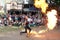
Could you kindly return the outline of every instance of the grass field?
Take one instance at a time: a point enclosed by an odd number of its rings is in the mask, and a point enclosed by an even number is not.
[[[15,26],[2,26],[4,27],[0,26],[0,33],[5,32],[9,32],[14,31],[23,30],[25,28],[22,26],[19,27]],[[32,29],[36,29],[37,28],[41,30],[44,29],[46,29],[46,27],[42,26],[40,27],[31,27]],[[55,30],[59,30],[60,28],[58,28],[56,29],[55,27]]]
[[[1,27],[0,25],[0,33],[3,32],[15,31],[19,30],[19,27],[9,26],[11,27],[7,26]]]

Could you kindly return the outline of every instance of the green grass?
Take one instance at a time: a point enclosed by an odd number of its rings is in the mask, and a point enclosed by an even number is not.
[[[16,27],[12,27],[14,26],[8,27],[10,26],[3,26],[5,27],[0,27],[0,33],[3,32],[15,31],[16,31],[20,28]]]
[[[0,33],[5,32],[9,32],[14,31],[23,30],[25,28],[22,26],[19,27],[15,26],[2,26],[4,27],[0,26]],[[40,30],[45,29],[46,29],[43,25],[42,27],[41,25]],[[37,26],[35,27],[30,27],[33,29],[37,28]]]

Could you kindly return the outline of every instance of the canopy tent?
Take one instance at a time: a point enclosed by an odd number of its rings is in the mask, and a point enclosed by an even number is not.
[[[13,14],[17,14],[17,15],[21,13],[21,10],[13,9],[12,9],[8,11],[11,15]]]

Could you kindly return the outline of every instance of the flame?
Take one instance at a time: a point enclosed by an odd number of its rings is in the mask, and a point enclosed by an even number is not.
[[[47,32],[47,30],[41,30],[38,32],[39,34]]]
[[[52,11],[48,11],[46,15],[47,15],[48,21],[47,25],[50,30],[54,29],[55,26],[57,22],[57,17],[56,19],[57,11],[55,10],[50,10]],[[46,0],[34,0],[34,4],[36,8],[41,8],[43,13],[46,13],[47,7],[48,9],[48,3],[47,5]],[[41,31],[40,30],[40,32],[41,32]]]
[[[37,32],[32,30],[31,33],[32,34],[38,35],[37,34],[39,33]]]
[[[38,32],[37,32],[33,30],[32,30],[30,34],[34,35],[34,37],[37,37],[42,38],[46,36],[44,35],[39,35],[42,33],[46,32],[48,30],[41,30]]]
[[[29,33],[29,29],[27,34],[29,35],[26,36],[29,36],[33,35],[33,37],[44,38],[46,36],[44,35],[39,35],[42,33],[46,32],[46,30],[41,30],[38,32],[33,30]]]
[[[57,16],[56,18],[57,12],[56,10],[52,10],[48,12],[47,13],[48,22],[47,25],[50,30],[51,30],[55,28],[57,21]]]
[[[41,8],[43,13],[46,13],[46,10],[48,6],[48,5],[45,1],[47,0],[34,0],[34,6],[37,8]]]
[[[38,31],[31,30],[30,34],[36,35],[47,32],[47,30],[41,30],[37,32]],[[29,34],[29,30],[27,30],[27,34]]]

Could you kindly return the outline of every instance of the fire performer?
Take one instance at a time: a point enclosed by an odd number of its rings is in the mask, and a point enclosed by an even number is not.
[[[24,32],[20,32],[20,34],[25,33],[30,34],[31,30],[30,26],[29,28],[29,23],[28,18],[29,17],[25,16],[25,23],[24,21],[25,28],[24,26],[25,30]],[[29,33],[27,33],[27,30],[29,30]]]

